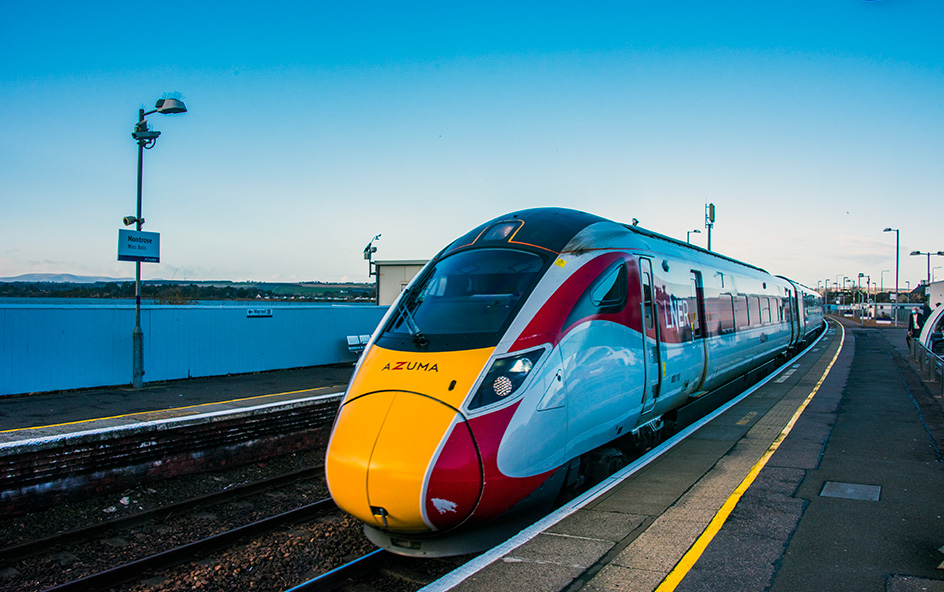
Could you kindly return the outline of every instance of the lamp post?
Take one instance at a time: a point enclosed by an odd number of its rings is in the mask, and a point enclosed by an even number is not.
[[[695,230],[687,231],[687,236],[686,240],[690,245],[690,235],[693,233],[700,233],[702,232],[698,229],[693,229]]]
[[[894,319],[895,327],[898,327],[898,320],[897,307],[899,287],[899,269],[900,247],[900,233],[899,229],[895,229],[888,227],[883,230],[883,232],[895,232],[896,236],[896,248],[895,293],[895,301],[896,305],[894,309]]]
[[[715,222],[715,205],[711,203],[706,205],[706,220],[705,225],[707,229],[707,250],[711,252],[711,232]]]
[[[861,279],[866,276],[865,275],[864,273],[859,273],[856,282],[857,280],[857,297],[862,299],[863,300],[864,300],[861,289]],[[861,315],[861,311],[860,309],[860,313]]]
[[[139,117],[131,135],[138,145],[137,186],[137,203],[136,216],[126,216],[123,221],[125,225],[136,224],[136,230],[140,231],[145,221],[142,215],[142,194],[143,150],[153,148],[161,132],[149,129],[145,117],[153,113],[170,114],[185,113],[187,110],[182,100],[175,98],[165,98],[157,101],[154,110],[146,112],[143,108],[139,110]],[[133,332],[133,367],[132,384],[133,388],[141,388],[143,381],[143,333],[140,322],[141,290],[141,262],[136,260],[135,301],[135,326]]]
[[[827,278],[825,281],[824,297],[824,301],[828,306],[829,302],[829,288],[830,278]]]
[[[911,256],[919,256],[923,255],[927,256],[927,285],[926,289],[928,297],[930,293],[931,273],[930,258],[933,255],[944,256],[944,251],[930,252],[923,252],[916,250],[910,253]]]
[[[363,251],[364,259],[368,261],[369,270],[368,279],[372,276],[377,276],[377,280],[375,283],[375,303],[379,304],[379,277],[376,270],[376,266],[372,261],[372,255],[377,251],[377,247],[373,247],[373,242],[380,239],[381,234],[378,234],[370,241]]]
[[[846,285],[847,281],[849,280],[848,276],[843,275],[842,283],[843,287],[843,303],[845,299]]]

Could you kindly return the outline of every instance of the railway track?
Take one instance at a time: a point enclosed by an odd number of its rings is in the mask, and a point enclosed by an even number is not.
[[[353,559],[349,562],[293,588],[287,592],[358,592],[364,590],[411,592],[428,585],[477,555],[470,555],[442,558],[404,557],[378,550]],[[651,459],[656,459],[660,453],[656,449],[661,439],[671,437],[676,429],[680,430],[707,415],[754,384],[776,367],[777,363],[772,362],[743,377],[732,382],[687,408],[683,408],[679,416],[680,422],[662,431],[657,438],[649,441],[641,448],[620,458],[618,462],[602,462],[596,471],[591,472],[592,477],[577,490],[571,492],[571,499],[594,488],[614,473],[634,462],[639,466],[627,476],[645,467]],[[605,453],[599,457],[606,460]]]
[[[261,520],[205,538],[114,567],[47,589],[47,592],[83,592],[91,590],[106,590],[127,582],[148,572],[164,569],[192,557],[208,554],[231,545],[245,537],[257,536],[292,523],[307,520],[335,507],[330,497],[300,508]]]
[[[97,524],[78,528],[39,539],[0,548],[0,563],[18,560],[61,546],[69,546],[105,536],[109,533],[124,530],[155,521],[164,521],[173,516],[208,507],[231,500],[249,496],[301,480],[319,478],[323,472],[323,466],[303,470],[232,487],[220,492],[213,493],[189,499],[150,510],[143,511]]]
[[[274,531],[316,519],[341,521],[341,517],[329,518],[337,510],[325,494],[322,467],[316,467],[263,480],[91,526],[85,527],[0,549],[0,589],[14,589],[22,591],[111,589],[123,582],[150,574],[159,574],[175,564],[196,558],[205,559],[242,541],[259,539]],[[311,491],[320,491],[317,501],[298,507],[299,500],[312,499]],[[355,530],[352,524],[348,529],[335,528],[336,533]],[[270,509],[289,505],[291,510],[279,511]],[[328,560],[328,568],[341,562]]]
[[[376,590],[406,592],[416,590],[432,582],[471,559],[474,555],[438,558],[403,557],[378,549],[292,588],[287,592],[354,592],[358,590]]]

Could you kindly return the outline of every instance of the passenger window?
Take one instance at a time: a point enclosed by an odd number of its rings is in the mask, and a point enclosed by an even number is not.
[[[643,289],[645,324],[646,329],[650,330],[654,328],[652,309],[653,300],[652,291],[652,280],[650,272],[644,271],[642,275]]]
[[[750,318],[748,312],[748,298],[745,296],[736,298],[736,304],[737,304],[735,312],[736,324],[738,329],[743,329],[750,326]]]
[[[621,307],[625,302],[626,297],[627,273],[625,264],[620,264],[607,271],[596,283],[591,289],[590,294],[591,302],[598,307]]]
[[[569,327],[576,323],[594,316],[604,314],[617,314],[623,310],[627,301],[628,283],[628,271],[624,261],[612,265],[601,273],[598,277],[580,296],[564,323],[564,327]]]
[[[733,297],[730,293],[724,293],[719,295],[718,303],[718,307],[720,318],[720,330],[722,334],[734,332],[735,328],[735,321]]]
[[[753,296],[748,298],[749,307],[748,312],[749,321],[753,327],[761,324],[760,305],[760,298],[756,296]]]

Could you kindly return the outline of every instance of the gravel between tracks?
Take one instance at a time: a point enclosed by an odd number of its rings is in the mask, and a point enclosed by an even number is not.
[[[204,561],[175,568],[166,574],[155,575],[141,584],[120,588],[129,591],[154,590],[279,590],[286,589],[375,548],[363,536],[360,526],[351,517],[329,516],[321,520],[294,526],[287,530],[249,541]],[[260,463],[151,483],[129,490],[66,504],[30,514],[0,521],[0,539],[4,546],[45,537],[60,532],[102,522],[112,518],[227,489],[234,486],[322,464],[324,449],[300,453]],[[81,575],[88,570],[81,559],[71,552],[51,549],[48,555],[39,559],[40,572],[57,574],[59,584],[73,572]],[[55,582],[20,572],[13,566],[0,564],[0,590],[39,591]],[[269,515],[283,510],[282,506],[296,507],[326,495],[323,484],[306,499],[292,499],[291,495],[270,494],[264,509]],[[117,536],[104,544],[100,553],[107,557],[111,546],[116,554],[145,541]],[[195,532],[211,528],[216,517],[211,510],[202,517],[206,520],[192,520]]]

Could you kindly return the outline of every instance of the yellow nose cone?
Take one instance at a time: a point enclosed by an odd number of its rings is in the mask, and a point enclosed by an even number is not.
[[[387,391],[357,398],[342,408],[328,453],[326,467],[331,495],[342,509],[370,525],[391,530],[415,532],[429,530],[431,526],[424,515],[424,489],[427,473],[443,440],[458,415],[453,409],[431,398],[410,393]]]
[[[343,510],[372,526],[404,532],[426,531],[434,528],[424,513],[429,511],[429,503],[448,506],[447,514],[454,521],[468,515],[472,508],[449,499],[425,500],[430,472],[454,424],[464,420],[457,410],[491,354],[491,349],[439,353],[409,354],[375,347],[369,350],[350,386],[336,420],[326,458],[326,474],[331,495]],[[469,472],[473,473],[471,489],[481,488],[480,468],[474,445],[470,442],[471,450],[463,449],[462,466],[471,465]],[[477,500],[477,491],[471,494]]]

